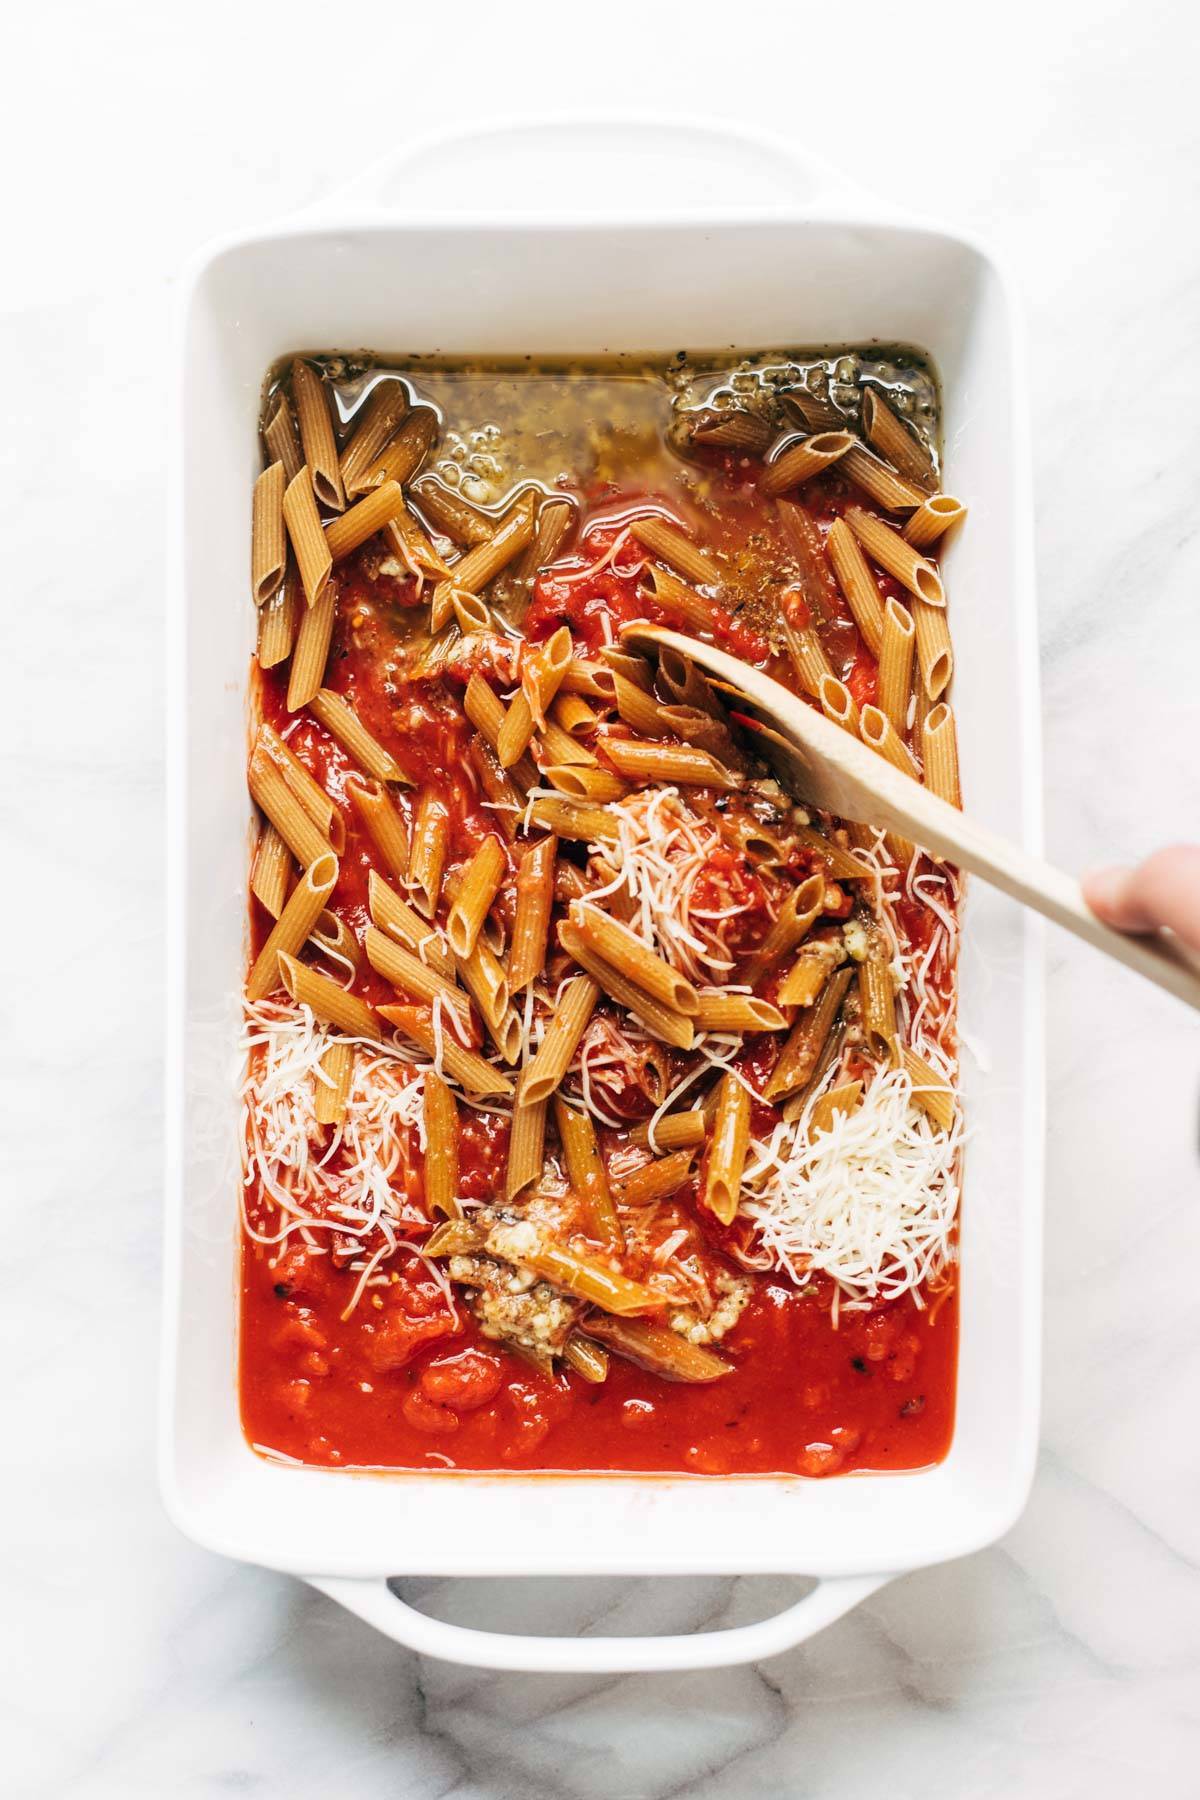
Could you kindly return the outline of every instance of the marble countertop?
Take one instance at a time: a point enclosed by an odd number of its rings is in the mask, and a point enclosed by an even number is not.
[[[6,1373],[0,1762],[6,1794],[92,1800],[239,1793],[467,1800],[868,1795],[1064,1796],[1189,1790],[1200,1753],[1200,1507],[1196,1024],[1186,1011],[1058,935],[1051,941],[1044,1446],[1029,1508],[1007,1539],[985,1553],[898,1581],[805,1647],[755,1668],[673,1678],[506,1677],[419,1662],[295,1581],[220,1561],[180,1539],[161,1511],[154,1474],[161,1181],[163,419],[171,282],[199,241],[316,199],[405,135],[454,118],[539,106],[566,76],[572,106],[664,108],[772,123],[825,150],[868,186],[979,230],[1005,249],[1022,285],[1032,342],[1049,850],[1068,868],[1136,853],[1174,835],[1200,836],[1195,697],[1200,585],[1200,117],[1193,86],[1198,26],[1185,0],[1006,7],[997,18],[937,0],[892,66],[891,89],[914,102],[904,156],[868,99],[876,53],[900,32],[895,8],[862,0],[837,35],[799,8],[636,8],[615,0],[601,25],[536,0],[475,19],[363,3],[335,24],[350,100],[343,117],[321,42],[332,15],[309,0],[279,9],[212,0],[202,9],[66,1],[21,13],[6,111],[5,445],[6,692],[3,733],[5,1198],[3,1335]],[[410,1590],[447,1617],[575,1629],[687,1629],[768,1610],[780,1584],[700,1580],[672,1584],[554,1583],[534,1590],[424,1582]],[[327,130],[298,129],[296,105],[311,90],[332,107]]]

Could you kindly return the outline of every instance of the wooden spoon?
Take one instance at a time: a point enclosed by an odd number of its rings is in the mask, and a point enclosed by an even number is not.
[[[744,695],[788,741],[791,769],[800,797],[842,818],[885,828],[974,873],[1200,1011],[1200,959],[1165,930],[1141,936],[1121,933],[1099,921],[1086,905],[1078,882],[958,811],[893,766],[776,681],[716,647],[667,629],[636,623],[624,630],[621,641],[639,649],[671,649]]]

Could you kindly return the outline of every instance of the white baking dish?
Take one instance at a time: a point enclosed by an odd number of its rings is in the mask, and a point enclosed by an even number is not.
[[[1040,937],[1032,919],[980,886],[969,895],[961,1016],[965,1037],[986,1052],[987,1075],[968,1056],[963,1078],[971,1131],[964,1213],[958,1426],[949,1459],[929,1472],[836,1480],[423,1475],[361,1476],[272,1465],[250,1452],[240,1430],[235,1382],[237,1129],[233,1071],[246,916],[245,678],[253,631],[247,588],[248,493],[258,466],[256,415],[264,369],[292,349],[331,347],[458,353],[653,351],[904,341],[931,352],[944,380],[948,483],[971,502],[971,525],[948,555],[964,782],[974,812],[1033,851],[1038,847],[1036,647],[1023,374],[1011,297],[991,258],[964,238],[887,214],[818,165],[766,140],[725,137],[699,125],[611,122],[498,128],[426,146],[367,176],[333,206],[209,250],[192,270],[183,294],[174,471],[170,624],[170,921],[166,1314],[161,1470],[167,1507],[184,1532],[219,1553],[304,1575],[397,1639],[430,1654],[497,1667],[602,1671],[724,1664],[776,1652],[813,1633],[893,1574],[981,1548],[1012,1525],[1028,1493],[1037,1435],[1040,1292],[1042,1085]],[[819,1577],[818,1587],[788,1613],[739,1630],[657,1640],[513,1638],[446,1625],[405,1606],[383,1585],[389,1574],[679,1574],[795,1571]]]

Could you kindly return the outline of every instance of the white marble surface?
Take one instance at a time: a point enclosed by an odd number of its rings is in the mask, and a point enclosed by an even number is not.
[[[1,709],[4,951],[4,1372],[0,1782],[6,1794],[108,1800],[223,1793],[501,1798],[809,1795],[1104,1796],[1196,1790],[1200,1742],[1200,1509],[1196,1023],[1179,1008],[1060,938],[1051,943],[1045,1443],[1029,1511],[1007,1540],[984,1554],[900,1581],[805,1648],[756,1669],[678,1678],[499,1677],[419,1662],[290,1580],[223,1563],[182,1541],[161,1513],[153,1467],[159,1278],[164,358],[172,277],[199,240],[319,197],[376,152],[444,117],[544,105],[564,78],[574,106],[660,106],[756,119],[828,148],[859,178],[901,200],[936,176],[944,216],[987,232],[1008,252],[1022,279],[1033,347],[1049,847],[1073,867],[1200,831],[1194,669],[1200,642],[1200,131],[1195,10],[1184,0],[973,8],[933,4],[897,65],[930,132],[928,152],[896,156],[873,121],[865,82],[902,14],[890,5],[823,8],[606,6],[602,25],[573,7],[252,6],[216,0],[194,8],[62,1],[22,10],[6,61],[4,282],[6,703]],[[770,1584],[694,1581],[670,1587],[558,1584],[531,1597],[424,1583],[429,1605],[475,1622],[528,1615],[558,1629],[683,1628],[768,1608]],[[307,144],[288,109],[314,80],[334,99],[343,82],[354,105]]]

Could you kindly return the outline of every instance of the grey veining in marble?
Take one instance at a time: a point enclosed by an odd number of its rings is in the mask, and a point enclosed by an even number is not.
[[[899,201],[937,181],[934,209],[993,238],[1019,274],[1032,347],[1049,849],[1075,867],[1200,832],[1195,670],[1200,649],[1200,125],[1195,10],[1183,0],[970,8],[934,0],[883,78],[914,121],[902,155],[864,96],[903,14],[891,6],[606,7],[604,20],[539,1],[449,14],[379,5],[185,8],[61,0],[20,12],[0,126],[5,148],[4,437],[3,951],[3,1419],[0,1785],[10,1795],[130,1800],[237,1793],[476,1800],[750,1800],[754,1796],[1113,1796],[1200,1788],[1200,1340],[1196,1026],[1192,1015],[1060,937],[1051,939],[1045,1443],[1030,1508],[1006,1541],[983,1554],[898,1581],[809,1645],[758,1668],[674,1678],[504,1677],[417,1661],[294,1581],[222,1562],[181,1540],[160,1511],[153,1468],[159,1277],[164,374],[172,280],[197,242],[314,200],[403,136],[450,118],[550,104],[562,73],[579,108],[670,106],[771,123],[825,148],[866,184]],[[555,1630],[683,1630],[762,1615],[778,1583],[603,1583],[519,1589],[427,1581],[404,1590],[448,1618]],[[343,81],[359,101],[324,134],[297,131],[287,106],[315,75],[332,100]],[[1132,743],[1139,716],[1157,754]]]

